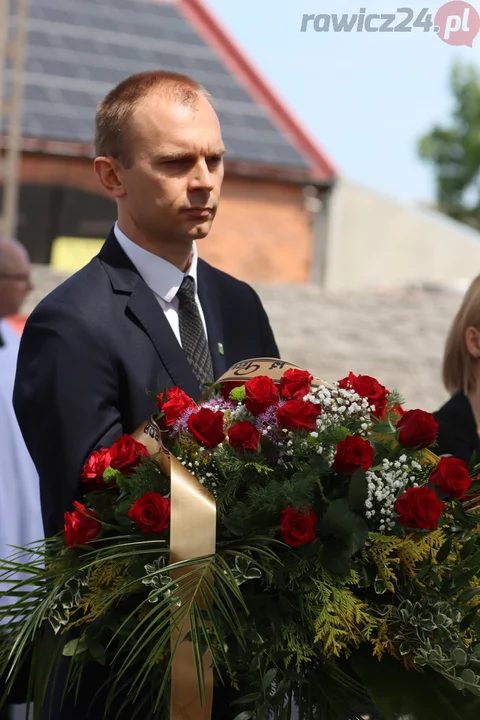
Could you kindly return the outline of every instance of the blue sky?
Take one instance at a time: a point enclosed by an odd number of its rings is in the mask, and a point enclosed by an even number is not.
[[[391,0],[262,0],[204,0],[220,21],[287,105],[301,119],[304,126],[333,161],[341,174],[382,193],[407,201],[433,201],[434,183],[431,169],[417,158],[416,145],[418,138],[435,124],[447,122],[452,103],[449,88],[450,69],[455,59],[480,65],[480,33],[473,42],[473,48],[447,46],[433,31],[425,32],[417,26],[407,33],[315,32],[313,28],[300,32],[303,14],[353,14],[365,7],[367,13],[396,13],[397,8],[409,6],[416,15],[423,8],[429,8],[433,19],[442,2],[395,2]],[[394,24],[398,24],[405,16],[398,12]],[[480,0],[472,0],[472,4],[480,11]]]

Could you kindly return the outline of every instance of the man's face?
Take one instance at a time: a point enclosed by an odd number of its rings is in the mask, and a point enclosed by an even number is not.
[[[9,248],[4,252],[8,254],[8,262],[0,264],[0,318],[7,317],[18,313],[27,295],[31,291],[32,287],[30,277],[30,269],[28,259],[18,248]]]
[[[131,155],[133,163],[129,169],[119,168],[118,175],[123,185],[124,193],[120,198],[120,213],[137,229],[152,242],[189,244],[194,240],[205,237],[210,231],[217,209],[224,174],[223,161],[224,148],[219,121],[213,108],[206,98],[200,96],[195,106],[186,107],[152,93],[137,109],[132,120],[132,138]]]

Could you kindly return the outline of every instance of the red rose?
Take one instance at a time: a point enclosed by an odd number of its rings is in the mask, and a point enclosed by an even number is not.
[[[374,454],[374,450],[369,441],[358,436],[348,436],[342,441],[337,444],[336,452],[332,467],[337,473],[342,474],[353,475],[358,469],[362,468],[366,471],[373,464]]]
[[[312,507],[307,514],[299,512],[292,507],[289,507],[281,512],[282,519],[280,527],[283,540],[287,544],[294,547],[298,547],[309,542],[313,542],[316,536],[315,527],[317,521],[317,517]]]
[[[103,474],[106,468],[110,466],[111,458],[110,448],[102,448],[92,453],[84,466],[81,476],[82,480],[86,483],[88,483],[94,487],[103,488],[113,483],[105,483],[103,479]]]
[[[246,382],[245,387],[246,395],[245,404],[250,413],[257,415],[262,413],[270,406],[279,401],[279,394],[276,385],[270,377],[266,376],[257,376]]]
[[[300,400],[290,400],[285,402],[282,406],[277,409],[277,420],[280,428],[285,428],[289,430],[307,430],[311,431],[315,429],[317,417],[321,412],[320,405]]]
[[[118,438],[110,449],[111,460],[110,467],[120,471],[124,474],[128,474],[136,467],[140,464],[142,456],[149,459],[150,455],[145,445],[136,441],[131,435],[125,434]]]
[[[417,409],[407,411],[398,421],[396,426],[399,431],[398,439],[401,445],[406,448],[415,448],[420,449],[427,448],[435,442],[439,426],[432,414],[422,410]]]
[[[169,527],[170,521],[170,500],[155,492],[148,492],[136,500],[128,512],[128,515],[143,532],[148,533],[161,533]]]
[[[69,547],[77,545],[87,545],[99,535],[102,527],[97,515],[92,511],[86,509],[84,505],[77,501],[73,501],[74,512],[64,512],[64,532],[66,545]]]
[[[244,421],[239,421],[228,432],[228,439],[229,443],[234,449],[243,451],[246,450],[258,451],[260,436],[258,429],[253,426],[250,422]]]
[[[409,488],[395,501],[394,508],[395,513],[398,515],[397,522],[408,528],[435,530],[438,526],[438,522],[442,513],[445,504],[439,500],[435,491],[425,486],[415,488]]]
[[[472,482],[469,473],[467,464],[463,460],[453,457],[442,457],[434,470],[430,476],[429,482],[437,487],[444,493],[450,497],[462,498],[470,488]]]
[[[387,406],[389,391],[374,378],[366,375],[354,375],[351,371],[348,376],[339,381],[339,387],[343,389],[351,389],[357,393],[361,398],[367,398],[370,404],[375,408],[373,412],[374,416],[381,419],[385,416],[385,411]]]
[[[283,375],[280,381],[280,391],[284,398],[291,399],[302,400],[304,396],[310,392],[313,376],[308,371],[289,368]]]
[[[161,393],[156,397],[157,404],[161,412],[165,414],[164,418],[165,426],[168,427],[172,427],[181,415],[187,410],[195,407],[194,401],[179,387],[175,386],[175,387],[167,389],[165,399],[165,393]]]
[[[212,448],[217,446],[225,440],[225,434],[223,428],[223,419],[224,415],[222,411],[214,411],[206,407],[198,409],[200,410],[191,414],[188,420],[188,427],[194,438],[197,443],[203,446]]]

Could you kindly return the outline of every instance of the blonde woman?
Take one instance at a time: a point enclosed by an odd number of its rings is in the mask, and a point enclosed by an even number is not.
[[[462,459],[469,463],[475,451],[477,462],[480,460],[480,274],[472,282],[452,323],[446,343],[443,362],[443,383],[451,397],[434,415],[439,425],[437,446],[432,449],[439,455],[452,455]]]

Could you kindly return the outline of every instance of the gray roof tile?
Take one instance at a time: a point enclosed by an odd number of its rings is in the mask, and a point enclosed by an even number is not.
[[[30,4],[28,52],[24,109],[24,134],[46,139],[88,143],[93,142],[94,116],[97,103],[114,85],[130,74],[154,68],[170,69],[189,74],[205,85],[212,94],[222,125],[229,158],[303,169],[309,168],[308,161],[293,146],[291,142],[272,121],[264,110],[225,66],[220,58],[174,5],[151,3],[140,0],[37,0]]]

